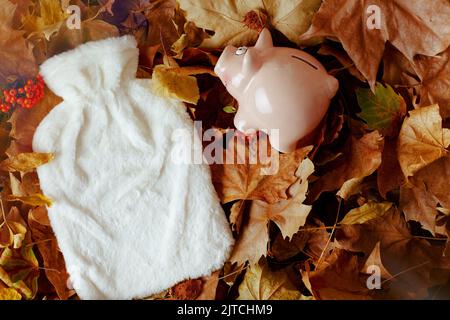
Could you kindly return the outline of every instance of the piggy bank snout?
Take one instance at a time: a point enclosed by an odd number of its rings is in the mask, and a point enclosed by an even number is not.
[[[236,48],[232,46],[227,46],[222,53],[218,60],[214,69],[214,71],[217,75],[219,78],[223,79],[224,74],[225,75],[226,71],[230,66],[231,62],[231,58],[234,53],[236,50]]]

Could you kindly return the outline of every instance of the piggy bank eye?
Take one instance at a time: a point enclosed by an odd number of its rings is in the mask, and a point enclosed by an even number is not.
[[[238,55],[242,55],[246,53],[248,49],[248,48],[244,46],[245,47],[240,47],[237,49],[235,54]]]

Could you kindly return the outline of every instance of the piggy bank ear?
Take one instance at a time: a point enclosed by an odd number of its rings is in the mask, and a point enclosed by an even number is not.
[[[330,99],[334,97],[339,87],[339,83],[337,79],[332,76],[328,76],[326,80],[327,82],[327,88],[328,96]]]
[[[262,32],[261,32],[257,41],[255,45],[255,48],[259,49],[263,49],[273,47],[273,44],[272,37],[269,30],[266,28],[264,28]]]

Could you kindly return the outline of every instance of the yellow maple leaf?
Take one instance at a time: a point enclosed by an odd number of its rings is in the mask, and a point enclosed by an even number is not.
[[[164,97],[172,98],[183,101],[188,103],[197,104],[200,97],[199,89],[196,78],[191,75],[208,73],[213,75],[213,73],[209,68],[199,67],[187,67],[183,68],[177,67],[168,67],[163,65],[159,65],[154,68],[152,79],[154,91],[157,94]]]
[[[41,194],[32,194],[34,195],[26,196],[18,196],[10,195],[6,196],[6,200],[9,201],[19,201],[26,204],[33,206],[46,206],[50,207],[53,203],[52,200],[45,196]]]
[[[5,160],[0,163],[0,169],[3,170],[12,172],[16,171],[23,172],[27,172],[32,171],[36,168],[54,159],[54,155],[51,153],[37,153],[31,152],[33,153],[22,153]]]

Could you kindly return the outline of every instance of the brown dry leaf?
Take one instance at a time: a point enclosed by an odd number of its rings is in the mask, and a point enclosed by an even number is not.
[[[420,55],[415,58],[414,63],[415,69],[421,80],[421,86],[419,87],[420,103],[422,107],[432,104],[439,104],[441,115],[445,118],[450,117],[450,47],[441,54],[433,57]]]
[[[234,203],[231,208],[229,220],[233,230],[237,232],[239,234],[241,229],[242,221],[247,202],[246,200],[239,200]]]
[[[220,270],[213,272],[210,276],[204,277],[202,279],[203,283],[202,286],[202,290],[200,294],[196,299],[197,300],[215,300],[219,281]]]
[[[55,289],[60,299],[65,300],[75,293],[67,287],[68,276],[69,277],[66,271],[64,259],[60,250],[59,250],[57,242],[50,225],[45,207],[38,207],[29,211],[28,220],[32,235],[32,238],[37,244],[38,249],[43,259],[45,269],[45,273],[48,279]]]
[[[205,40],[202,44],[203,47],[212,48],[222,48],[231,43],[236,46],[247,45],[254,43],[258,36],[258,30],[268,24],[282,33],[293,42],[300,44],[299,37],[309,27],[311,19],[320,4],[320,0],[298,0],[292,1],[270,0],[251,0],[245,1],[228,0],[224,1],[194,0],[179,0],[181,8],[186,11],[187,19],[194,22],[199,27],[214,31],[216,33],[210,38]],[[257,21],[256,27],[249,23],[245,24],[244,21],[252,11]]]
[[[32,171],[38,167],[49,162],[54,159],[54,155],[51,153],[36,153],[22,153],[5,160],[0,163],[0,170],[11,171],[9,172],[14,172],[18,171],[24,173]]]
[[[383,280],[384,279],[390,279],[394,277],[387,271],[382,262],[381,255],[380,242],[377,242],[372,252],[367,259],[363,268],[363,270],[367,270],[372,266],[376,266],[380,268],[380,274]]]
[[[345,216],[339,224],[345,224],[349,225],[356,224],[361,224],[378,217],[382,216],[391,208],[393,204],[389,202],[378,203],[371,201],[360,207],[350,210]]]
[[[46,90],[44,99],[38,104],[31,109],[27,109],[19,108],[14,111],[11,117],[8,121],[12,125],[10,136],[13,139],[10,146],[7,151],[8,156],[11,157],[22,153],[33,152],[32,145],[32,140],[37,127],[41,121],[55,106],[59,104],[62,100],[51,92],[50,90]]]
[[[245,271],[248,266],[245,265],[247,264],[238,264],[227,262],[226,262],[223,267],[223,275],[221,278],[229,287],[233,286],[237,279],[239,279],[241,274]]]
[[[299,232],[308,232],[309,234],[304,250],[304,253],[309,257],[316,263],[321,259],[328,257],[330,253],[334,249],[335,243],[330,237],[330,233],[328,232],[326,227],[324,223],[316,219],[314,225],[308,225],[303,229]]]
[[[13,28],[13,18],[17,5],[13,5],[9,0],[0,0],[0,62],[0,85],[6,85],[11,79],[18,78],[29,79],[35,77],[38,71],[35,59],[32,53],[32,48],[27,42],[24,37],[24,32],[15,30]]]
[[[105,39],[111,37],[116,37],[120,35],[118,29],[114,26],[102,20],[86,20],[81,22],[80,29],[68,29],[65,24],[60,28],[59,32],[52,37],[49,42],[47,51],[44,54],[44,58],[49,58],[54,55],[61,53],[68,50],[73,49],[82,44],[91,41],[95,41]]]
[[[166,54],[167,54],[171,46],[180,36],[183,32],[183,27],[186,21],[179,8],[176,0],[160,0],[158,1],[138,1],[137,4],[144,8],[149,7],[143,13],[148,22],[148,27],[146,30],[145,39],[143,42],[147,45],[152,46],[160,43]]]
[[[405,118],[399,136],[397,151],[400,165],[405,177],[409,177],[432,162],[448,154],[447,148],[450,143],[450,129],[442,129],[442,120],[439,111],[439,105],[432,105],[427,107],[417,109],[409,112],[409,117]]]
[[[438,212],[437,207],[438,203],[446,210],[450,210],[450,157],[447,156],[435,161],[417,172],[410,180],[411,185],[403,186],[400,191],[400,207],[404,212],[407,220],[414,220],[420,222],[423,228],[430,231],[433,235],[437,233],[436,220]]]
[[[228,154],[232,154],[234,150],[238,150],[245,147],[247,159],[238,159],[232,164],[215,164],[211,165],[213,181],[222,203],[226,203],[237,200],[261,200],[271,204],[287,198],[286,190],[297,180],[295,172],[301,162],[312,149],[310,146],[299,149],[291,153],[279,155],[279,162],[278,171],[274,174],[268,175],[264,175],[262,171],[270,166],[266,164],[263,164],[259,161],[255,164],[250,163],[248,156],[248,144],[243,145],[242,139],[237,139],[237,143],[231,143],[225,151]],[[272,155],[276,151],[272,148],[270,160],[277,159]],[[234,153],[239,157],[242,153],[238,151]]]
[[[441,206],[450,211],[450,156],[446,156],[432,163],[426,167],[419,171],[412,177],[410,182],[414,185],[427,191],[432,194],[435,199],[439,202]]]
[[[271,271],[265,261],[259,264],[255,264],[248,268],[243,281],[239,287],[239,296],[237,300],[303,300],[307,299],[300,292],[291,282],[288,277],[288,273],[283,270],[277,271]]]
[[[437,209],[437,201],[427,190],[413,186],[403,186],[400,190],[400,208],[404,213],[407,221],[412,220],[420,222],[423,228],[430,231],[434,236],[435,232]]]
[[[184,24],[184,32],[177,41],[172,44],[171,49],[176,55],[175,58],[180,59],[183,57],[183,52],[186,48],[191,47],[197,47],[202,43],[204,39],[208,37],[207,33],[203,30],[195,26],[194,22],[189,21]]]
[[[308,178],[314,170],[314,166],[307,157],[300,165],[296,173],[298,181],[292,185],[289,191],[292,197],[286,200],[282,200],[273,204],[269,204],[263,201],[257,200],[251,202],[249,206],[249,220],[242,228],[240,236],[235,245],[233,253],[230,259],[231,262],[245,263],[248,259],[252,264],[258,262],[261,256],[267,254],[267,246],[269,238],[268,232],[269,222],[272,221],[277,224],[281,231],[284,238],[291,238],[305,223],[312,206],[303,205],[308,187]]]
[[[353,62],[348,55],[344,50],[340,50],[334,47],[327,43],[322,43],[317,53],[321,55],[330,55],[335,57],[339,61],[343,68],[345,68],[352,75],[359,80],[363,82],[365,81],[364,77],[359,70],[355,67]],[[332,75],[336,74],[336,70],[331,70],[328,72]]]
[[[330,169],[326,171],[326,174],[313,184],[310,193],[311,199],[316,199],[323,192],[330,191],[342,188],[348,188],[348,184],[354,179],[360,179],[370,175],[381,165],[381,155],[383,147],[383,137],[376,131],[364,135],[360,140],[352,136],[346,146],[346,150],[343,155],[336,160],[329,164]]]
[[[309,238],[311,233],[301,230],[293,235],[292,239],[285,239],[280,232],[272,242],[270,248],[269,256],[274,257],[279,261],[283,261],[293,257],[303,251]]]
[[[306,198],[306,193],[308,189],[308,177],[314,172],[314,165],[307,157],[300,165],[295,175],[300,179],[289,189],[292,197],[286,200],[282,200],[274,204],[268,204],[262,201],[256,200],[253,203],[254,210],[261,210],[267,217],[267,219],[272,221],[278,225],[284,238],[290,238],[298,231],[301,226],[304,226],[307,217],[312,207],[302,204]]]
[[[3,202],[1,208],[2,212],[2,216],[0,219],[1,223],[0,224],[0,248],[12,246],[15,250],[16,249],[20,248],[27,232],[27,225],[24,220],[23,220],[17,207],[11,207],[11,208],[8,214],[5,214],[4,211]]]
[[[428,295],[427,288],[445,283],[450,272],[445,266],[445,262],[442,257],[444,247],[443,243],[431,243],[423,239],[417,238],[412,235],[404,218],[394,207],[381,217],[371,220],[364,224],[348,225],[343,225],[336,231],[336,239],[339,247],[354,252],[363,252],[368,258],[379,241],[384,267],[394,276],[396,281],[390,281],[390,288],[387,294],[386,298],[408,298],[412,299],[423,298]]]
[[[416,74],[411,62],[405,56],[388,42],[386,44],[385,51],[383,57],[383,82],[393,85],[393,86],[398,85],[413,84],[408,82],[410,78]]]
[[[38,194],[32,194],[34,195],[24,196],[19,196],[9,195],[4,198],[8,201],[19,201],[26,204],[33,206],[44,206],[51,207],[52,205],[52,200],[45,196],[46,195]]]
[[[357,256],[350,253],[344,250],[338,249],[334,249],[332,253],[321,263],[317,269],[309,274],[309,280],[314,298],[320,300],[364,300],[371,299],[369,292],[365,284],[364,278],[360,273],[360,268]]]
[[[397,147],[398,141],[396,137],[395,139],[387,137],[385,140],[382,156],[382,161],[380,166],[377,172],[377,183],[380,194],[385,198],[387,193],[392,190],[399,187],[405,182],[405,178],[401,170],[398,159],[397,154]]]
[[[312,24],[309,30],[300,37],[304,40],[315,37],[326,37],[339,40],[347,53],[352,59],[357,67],[368,81],[371,87],[374,88],[378,68],[383,54],[386,41],[388,41],[411,61],[418,54],[433,56],[445,50],[450,43],[450,26],[447,21],[450,14],[450,7],[447,0],[438,0],[430,3],[419,0],[379,0],[375,2],[367,0],[355,1],[324,0],[319,10],[312,20]],[[370,5],[377,5],[380,10],[381,18],[381,29],[369,29],[366,22],[371,21],[370,15],[365,12]]]
[[[230,258],[230,262],[241,264],[250,261],[250,263],[257,263],[261,257],[267,255],[267,245],[269,241],[268,226],[269,221],[264,214],[265,213],[258,210],[252,210],[254,202],[251,202],[249,210],[248,219],[243,226],[239,237],[234,246],[233,252]]]
[[[175,299],[180,300],[194,300],[200,295],[202,291],[203,283],[201,279],[191,279],[182,282],[178,284],[171,288],[170,293]]]

